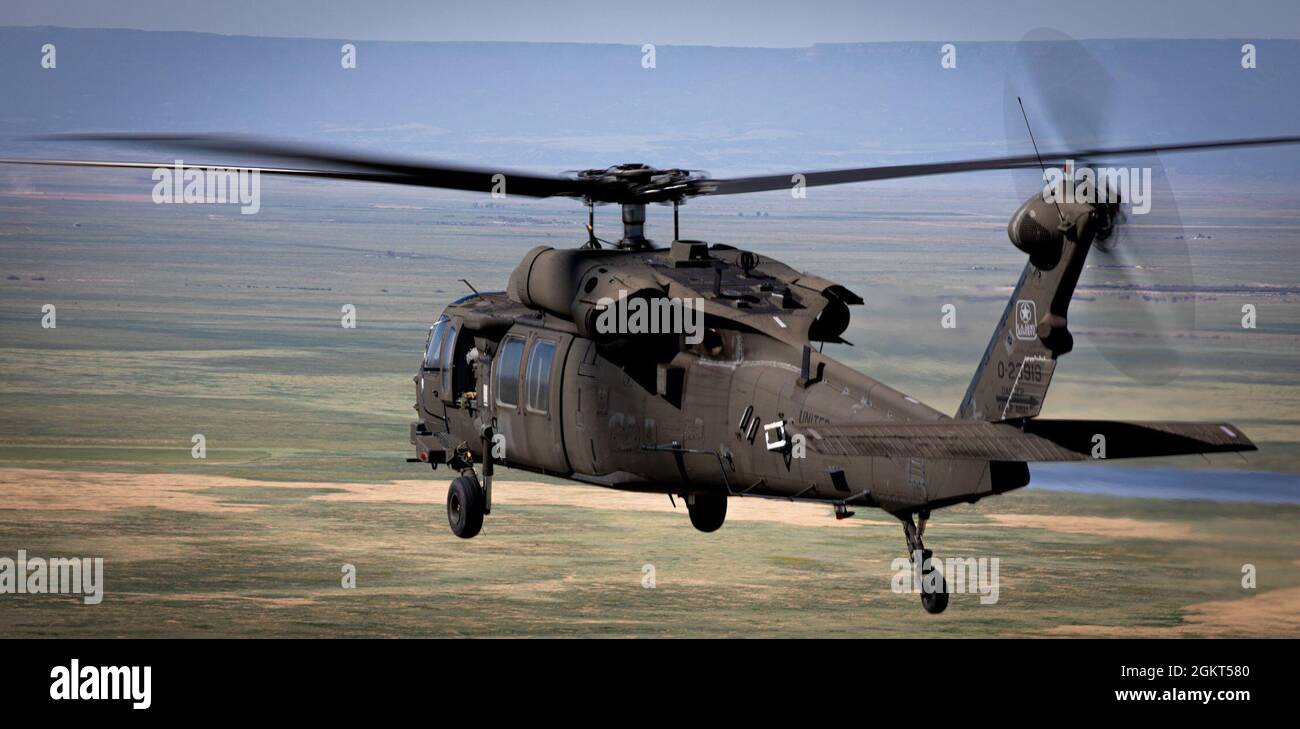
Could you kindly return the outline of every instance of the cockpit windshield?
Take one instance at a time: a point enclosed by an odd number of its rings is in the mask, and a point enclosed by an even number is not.
[[[443,340],[449,325],[449,319],[444,314],[431,328],[424,358],[423,369],[432,370],[441,368]]]

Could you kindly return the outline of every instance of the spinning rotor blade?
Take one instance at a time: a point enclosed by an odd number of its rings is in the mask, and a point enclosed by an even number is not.
[[[1172,188],[1156,153],[1251,145],[1243,141],[1288,143],[1284,140],[1241,140],[1173,145],[1141,144],[1120,149],[1091,148],[1104,138],[1133,138],[1134,129],[1108,129],[1107,121],[1124,117],[1116,112],[1111,75],[1076,41],[1054,30],[1040,29],[1028,33],[1017,46],[1005,83],[1004,108],[1009,153],[1032,149],[1026,115],[1039,145],[1077,147],[1076,168],[1112,168],[1123,158],[1123,169],[1135,172],[1142,187],[1122,194],[1118,204],[1103,205],[1098,212],[1112,216],[1110,229],[1099,232],[1077,290],[1087,301],[1071,310],[1070,321],[1082,341],[1090,342],[1111,365],[1138,383],[1164,385],[1179,376],[1183,365],[1173,340],[1196,329],[1191,258]],[[1021,199],[1040,194],[1045,185],[1042,173],[1017,174],[1017,192]],[[1044,164],[1050,166],[1062,160],[1044,156]],[[1116,192],[1101,185],[1097,193]],[[1130,192],[1141,194],[1140,202]]]
[[[961,161],[870,167],[801,173],[805,179],[804,186],[819,186],[938,175],[951,173],[1029,168],[1039,171],[1039,157],[1031,152],[1026,154]],[[1228,148],[1279,145],[1300,143],[1300,135],[1246,139],[1216,140],[1187,143],[1104,148],[1098,147],[1084,147],[1070,151],[1050,151],[1042,153],[1041,158],[1046,165],[1060,164],[1070,160],[1139,157],[1161,152],[1165,153],[1199,151]],[[793,184],[793,174],[788,174],[701,181],[703,190],[693,194],[734,194],[789,189]]]
[[[107,134],[76,134],[43,136],[38,139],[50,141],[97,142],[138,146],[158,146],[190,152],[247,155],[291,163],[289,167],[242,167],[272,174],[293,175],[332,179],[357,180],[487,193],[493,191],[497,175],[504,177],[508,194],[535,197],[567,196],[580,197],[595,190],[591,183],[583,180],[491,169],[400,160],[324,150],[302,145],[266,141],[253,138],[217,135],[111,133]],[[59,163],[83,166],[168,167],[173,164],[69,162]],[[190,164],[186,167],[227,167],[224,165]],[[31,161],[31,163],[54,164],[54,160]],[[22,160],[0,160],[6,163],[26,163]]]
[[[186,169],[217,169],[233,171],[256,171],[269,174],[379,182],[395,182],[399,184],[410,184],[388,179],[388,175],[374,173],[284,168],[251,167],[235,165],[203,164],[183,163]],[[114,161],[47,159],[0,159],[0,164],[105,168],[142,169],[171,168],[175,162],[136,162]]]
[[[1150,183],[1144,192],[1146,212],[1137,211],[1133,200],[1124,201],[1118,206],[1117,217],[1109,236],[1094,242],[1094,255],[1082,274],[1079,289],[1098,298],[1086,304],[1078,321],[1085,336],[1113,366],[1137,382],[1150,385],[1168,384],[1180,375],[1184,366],[1174,340],[1196,330],[1194,273],[1191,254],[1171,184],[1158,157],[1136,159],[1134,169],[1151,171]]]
[[[80,134],[46,136],[45,140],[96,142],[138,145],[164,145],[177,150],[248,155],[285,161],[304,167],[246,167],[276,174],[377,182],[468,191],[491,192],[496,174],[504,175],[508,193],[534,197],[565,196],[606,203],[646,203],[679,201],[695,196],[732,194],[791,189],[796,173],[724,179],[712,179],[687,170],[658,170],[640,165],[627,165],[601,170],[589,170],[572,177],[552,176],[327,151],[305,146],[240,137],[215,135]],[[805,186],[832,185],[967,172],[1038,167],[1039,157],[1029,152],[1001,157],[969,160],[801,172]],[[1044,163],[1062,163],[1067,160],[1142,156],[1162,152],[1180,152],[1300,143],[1300,135],[1247,139],[1217,140],[1187,143],[1106,148],[1086,147],[1072,150],[1043,152]],[[90,166],[165,167],[172,163],[161,164],[9,159],[0,163]],[[206,164],[193,167],[222,167],[226,165]]]

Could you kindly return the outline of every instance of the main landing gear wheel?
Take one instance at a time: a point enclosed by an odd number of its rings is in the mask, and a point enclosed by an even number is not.
[[[919,515],[919,523],[914,523],[912,514],[897,514],[898,518],[903,521],[903,527],[909,550],[909,557],[914,563],[917,559],[921,560],[920,570],[921,582],[921,601],[923,609],[929,614],[940,614],[947,608],[949,601],[948,587],[941,572],[936,573],[931,561],[933,551],[925,548],[922,538],[929,515],[929,511],[921,511]]]
[[[448,521],[453,533],[460,538],[468,539],[477,535],[481,529],[484,516],[485,500],[483,492],[476,480],[462,475],[451,482],[447,497],[447,511]]]
[[[701,532],[713,532],[720,528],[724,523],[727,511],[727,496],[718,494],[699,494],[687,497],[687,506],[692,525]]]

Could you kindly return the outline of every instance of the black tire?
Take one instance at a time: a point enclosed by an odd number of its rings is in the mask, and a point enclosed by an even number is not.
[[[698,530],[706,533],[715,531],[723,525],[727,511],[727,496],[716,494],[700,494],[694,496],[693,502],[688,498],[688,511],[692,525]]]
[[[923,588],[921,595],[921,599],[922,605],[926,612],[932,614],[938,614],[944,612],[948,605],[949,601],[949,595],[944,578],[940,574],[939,579],[939,592],[929,592]]]
[[[485,502],[483,492],[475,480],[462,476],[452,480],[447,497],[447,515],[451,531],[457,536],[464,539],[472,538],[480,532],[483,522]]]

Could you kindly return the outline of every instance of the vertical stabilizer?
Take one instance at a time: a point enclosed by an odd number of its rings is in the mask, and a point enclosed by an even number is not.
[[[1067,328],[1066,314],[1093,238],[1092,208],[1085,205],[1052,206],[1037,195],[1020,208],[1009,224],[1009,235],[1017,247],[1030,253],[1030,258],[1011,296],[957,412],[959,418],[1001,421],[1035,417],[1041,412],[1058,357],[1070,351],[1074,341]]]

